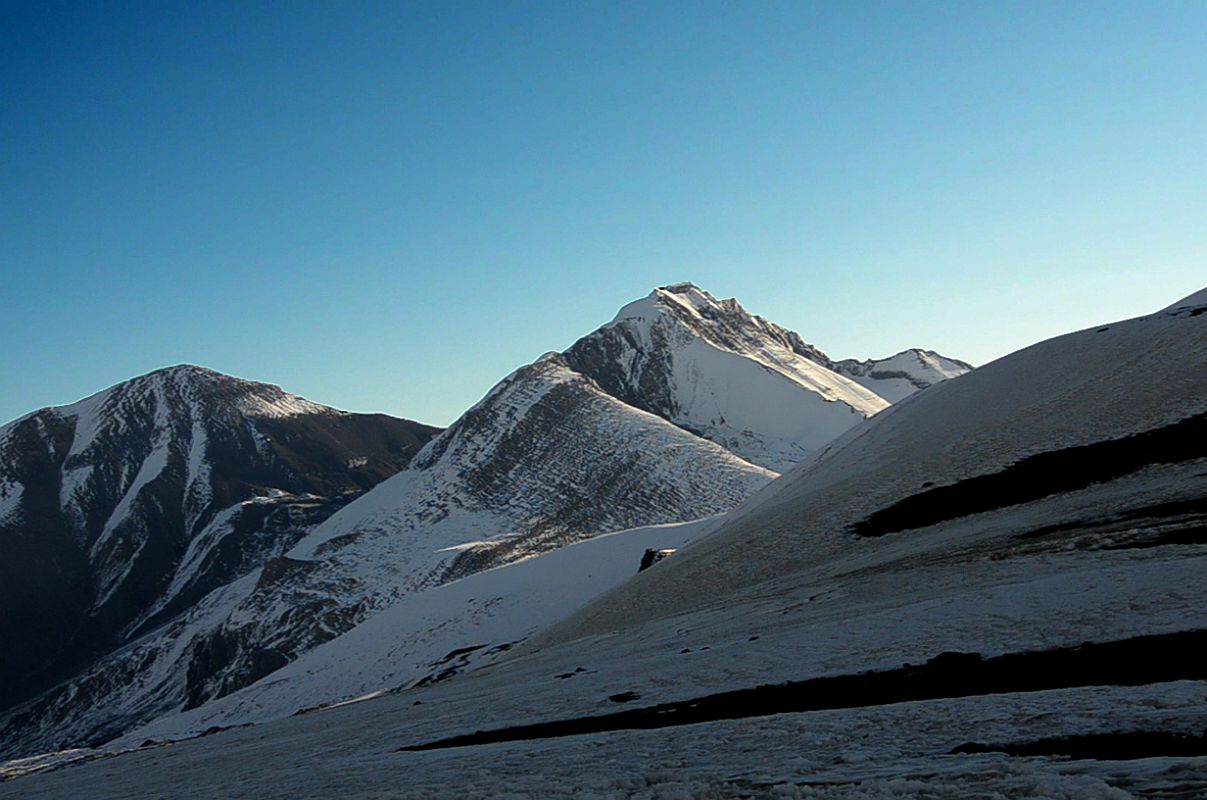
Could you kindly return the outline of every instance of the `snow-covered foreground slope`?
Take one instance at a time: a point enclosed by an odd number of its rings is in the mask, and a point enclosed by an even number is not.
[[[1167,678],[1118,687],[1089,670],[1084,685],[999,687],[995,693],[714,721],[652,730],[619,730],[410,753],[396,748],[519,723],[579,718],[763,684],[922,664],[948,650],[992,656],[1207,628],[1207,546],[1201,536],[1207,511],[1207,451],[1201,429],[1207,399],[1207,307],[1188,308],[1109,325],[1045,342],[917,395],[858,428],[817,458],[767,487],[697,540],[495,663],[425,687],[164,747],[150,748],[0,785],[0,797],[204,797],[231,791],[248,798],[325,794],[345,797],[546,796],[1017,797],[1118,798],[1126,796],[1201,797],[1207,789],[1207,758],[1170,752],[1140,761],[950,754],[964,742],[1023,744],[1056,736],[1137,731],[1200,733],[1207,725],[1207,683]],[[1160,658],[1162,669],[1197,670],[1195,653]],[[970,659],[946,658],[950,686],[957,687]]]

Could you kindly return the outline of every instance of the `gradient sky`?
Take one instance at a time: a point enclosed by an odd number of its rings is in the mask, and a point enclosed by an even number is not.
[[[793,329],[835,357],[878,357],[919,345],[980,364],[1050,335],[1155,310],[1207,284],[1207,3],[853,3],[380,3],[4,3],[0,11],[0,420],[79,397],[159,366],[187,362],[271,382],[326,404],[447,424],[510,370],[585,334],[655,286],[687,279]]]

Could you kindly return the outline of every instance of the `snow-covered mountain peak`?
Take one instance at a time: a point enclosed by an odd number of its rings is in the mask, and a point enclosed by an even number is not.
[[[956,359],[952,359],[930,350],[912,348],[883,359],[870,359],[863,361],[849,359],[833,363],[832,368],[894,403],[919,390],[924,389],[936,383],[965,374],[973,369],[972,365]]]
[[[29,716],[0,722],[0,733],[21,730],[36,727],[51,741],[94,739],[93,725],[109,731],[170,709],[199,705],[253,684],[288,662],[410,596],[482,571],[528,558],[606,533],[721,514],[889,404],[873,390],[834,370],[835,362],[795,333],[687,282],[657,288],[564,352],[549,352],[509,374],[444,432],[389,418],[340,412],[263,384],[185,364],[154,371],[22,425],[25,442],[39,437],[53,473],[42,512],[28,501],[27,487],[0,474],[0,519],[44,513],[62,521],[63,534],[82,552],[84,577],[98,588],[71,608],[77,617],[104,612],[114,622],[102,631],[98,651],[121,646],[39,700]],[[915,360],[946,364],[930,351],[905,351]],[[92,652],[68,641],[81,655],[59,673],[86,663]],[[13,695],[28,696],[33,680]]]
[[[721,300],[694,284],[685,282],[657,288],[649,294],[622,307],[613,319],[612,324],[627,320],[653,320],[669,313],[685,321],[715,319],[728,314],[745,314],[744,310],[733,298]]]
[[[653,294],[661,298],[700,316],[715,316],[719,313],[732,313],[743,310],[734,298],[720,300],[701,288],[689,282],[684,282],[657,288]]]
[[[349,414],[306,401],[275,386],[239,379],[193,365],[178,365],[135,377],[71,404],[44,408],[0,428],[0,615],[22,622],[9,628],[4,650],[21,654],[0,664],[0,705],[24,699],[165,620],[292,546],[305,532],[359,494],[400,470],[437,430],[382,415]]]
[[[101,427],[115,420],[128,425],[128,417],[137,414],[139,408],[150,412],[154,419],[154,409],[166,402],[173,405],[182,404],[193,410],[201,403],[211,411],[220,407],[231,413],[254,418],[277,419],[308,414],[342,415],[346,413],[286,392],[278,386],[234,377],[189,363],[159,369],[122,382],[72,403],[46,407],[4,425],[0,430],[7,431],[35,415],[50,414],[62,420],[74,420],[76,433],[72,453],[78,453],[88,445]]]
[[[677,322],[692,334],[706,339],[716,346],[739,351],[762,351],[770,345],[772,349],[784,349],[797,356],[806,358],[827,367],[832,360],[815,347],[805,342],[798,334],[747,311],[734,298],[720,299],[692,283],[684,282],[658,288],[645,297],[630,303],[621,308],[608,327],[619,324],[641,327],[642,323],[651,324]]]
[[[173,385],[184,395],[192,398],[225,401],[241,414],[261,418],[280,418],[306,414],[341,414],[345,413],[286,392],[276,385],[238,378],[206,368],[188,364],[183,364],[157,370],[135,380],[153,384],[157,382]]]
[[[613,321],[574,344],[564,355],[570,368],[593,379],[611,395],[716,442],[749,461],[781,472],[858,422],[889,405],[873,391],[830,369],[833,360],[793,332],[747,311],[734,299],[719,300],[694,284],[681,283],[657,289],[648,296],[624,306]]]

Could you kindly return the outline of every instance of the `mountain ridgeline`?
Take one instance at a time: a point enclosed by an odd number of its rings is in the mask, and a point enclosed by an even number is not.
[[[243,689],[407,597],[467,576],[613,531],[699,519],[729,511],[777,476],[899,398],[970,369],[965,363],[916,349],[876,362],[834,361],[794,333],[689,284],[676,284],[623,307],[614,320],[572,345],[515,371],[444,431],[405,420],[335,411],[267,386],[192,367],[171,368],[129,381],[78,403],[38,412],[0,428],[0,647],[20,656],[3,662],[0,741],[5,756],[104,741],[160,716],[197,707]]]

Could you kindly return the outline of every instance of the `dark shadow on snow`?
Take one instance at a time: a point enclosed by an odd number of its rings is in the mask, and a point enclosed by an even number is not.
[[[1037,500],[1050,495],[1078,490],[1127,475],[1153,464],[1172,464],[1207,457],[1207,414],[1198,414],[1176,423],[1134,435],[1029,456],[996,473],[974,477],[914,494],[876,512],[852,526],[853,532],[863,536],[879,536],[898,531],[921,528],[953,519]]]
[[[1207,660],[1192,654],[1207,651],[1207,630],[1194,630],[1049,650],[1019,652],[985,659],[976,653],[946,652],[918,666],[761,686],[602,715],[573,718],[488,730],[402,747],[399,751],[419,751],[616,731],[650,729],[795,712],[875,706],[902,702],[1107,685],[1125,686],[1207,678]]]
[[[1166,732],[1140,731],[1128,731],[1055,737],[1025,742],[998,744],[965,743],[954,748],[950,754],[968,754],[1001,753],[1019,757],[1042,756],[1063,756],[1075,759],[1124,760],[1159,757],[1190,757],[1207,756],[1207,733],[1200,735]]]

